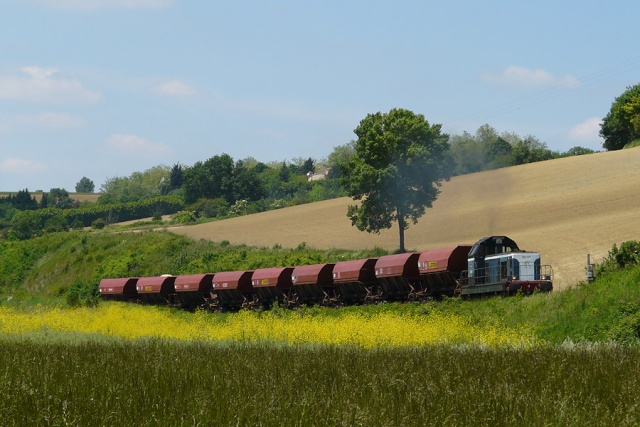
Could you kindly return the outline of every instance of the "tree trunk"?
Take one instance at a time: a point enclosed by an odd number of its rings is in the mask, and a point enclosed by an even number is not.
[[[399,240],[400,246],[399,251],[400,253],[404,253],[406,252],[405,243],[405,236],[404,234],[406,226],[405,225],[405,220],[403,216],[400,212],[398,208],[396,211],[397,216],[397,220],[399,228]]]

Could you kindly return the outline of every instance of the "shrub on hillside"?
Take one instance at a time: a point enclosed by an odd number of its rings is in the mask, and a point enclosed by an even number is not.
[[[72,307],[85,306],[91,307],[99,304],[99,294],[98,287],[95,283],[77,278],[66,293],[66,300],[68,305]]]
[[[603,263],[598,266],[597,271],[597,275],[605,274],[614,271],[623,269],[629,266],[640,264],[640,242],[636,241],[626,241],[621,244],[619,248],[614,244],[612,248],[609,252]]]
[[[106,221],[102,218],[98,218],[91,223],[91,227],[94,229],[102,229],[106,227]]]
[[[197,219],[194,211],[185,210],[175,213],[172,217],[170,223],[173,224],[182,224],[193,223],[197,221]]]

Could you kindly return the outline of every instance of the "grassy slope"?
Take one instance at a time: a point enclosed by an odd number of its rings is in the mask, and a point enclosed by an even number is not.
[[[74,232],[53,234],[23,242],[3,242],[0,246],[0,304],[18,305],[36,302],[64,303],[64,293],[75,280],[95,282],[104,277],[130,277],[159,275],[164,273],[181,274],[210,271],[226,271],[277,266],[310,264],[380,255],[381,253],[336,250],[324,251],[310,249],[256,248],[218,244],[203,240],[195,242],[186,237],[167,233],[150,232],[142,233],[103,233]],[[574,340],[602,340],[635,341],[640,334],[640,267],[605,275],[595,283],[549,294],[539,294],[531,297],[497,298],[469,301],[454,299],[426,304],[390,304],[323,311],[323,315],[340,316],[355,311],[397,310],[399,314],[412,313],[422,315],[434,310],[461,315],[480,325],[505,325],[527,324],[535,328],[541,338],[554,342],[561,342],[568,338]]]
[[[485,235],[502,234],[512,237],[523,249],[542,252],[543,262],[553,265],[557,290],[576,284],[585,277],[586,254],[590,252],[593,261],[599,261],[615,243],[638,239],[637,224],[640,219],[640,197],[635,196],[640,185],[640,148],[624,150],[555,160],[456,177],[443,185],[440,197],[421,220],[407,231],[407,247],[416,250],[454,246],[461,243],[473,243]],[[227,240],[233,243],[271,246],[277,242],[286,247],[295,247],[302,242],[317,248],[349,248],[356,249],[378,247],[393,251],[398,245],[397,229],[385,230],[378,235],[359,232],[346,217],[347,205],[353,202],[348,197],[211,223],[175,228],[174,231],[196,239]]]

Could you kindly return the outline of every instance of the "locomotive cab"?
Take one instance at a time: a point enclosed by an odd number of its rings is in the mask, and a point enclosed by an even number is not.
[[[505,236],[490,236],[482,239],[475,244],[469,253],[468,262],[468,270],[463,273],[460,285],[460,293],[464,295],[500,293],[505,295],[520,290],[528,294],[533,292],[537,289],[541,291],[550,291],[552,287],[552,271],[549,265],[541,265],[540,254],[535,252],[528,252],[521,250],[513,240]]]

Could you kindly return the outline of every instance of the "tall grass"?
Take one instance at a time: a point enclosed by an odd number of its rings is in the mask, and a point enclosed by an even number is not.
[[[4,426],[25,425],[214,425],[317,426],[350,425],[382,426],[465,425],[504,425],[623,426],[640,424],[640,387],[636,380],[640,372],[640,350],[621,346],[538,347],[531,349],[494,350],[475,347],[436,347],[364,350],[353,347],[233,345],[222,346],[200,343],[183,343],[168,341],[145,341],[47,340],[43,342],[3,338],[0,347],[0,412]]]

